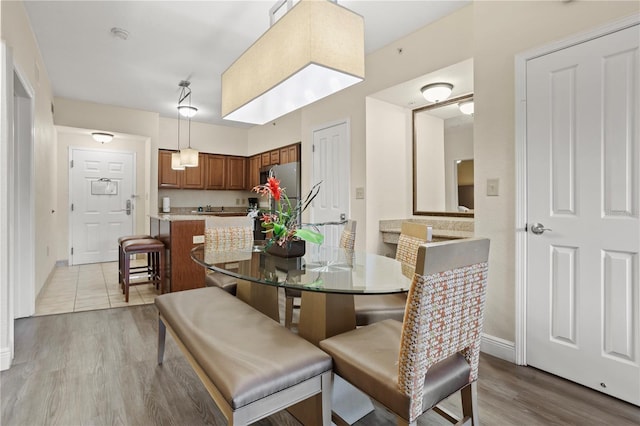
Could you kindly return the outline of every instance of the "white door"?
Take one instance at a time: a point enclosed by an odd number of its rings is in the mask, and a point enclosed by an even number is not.
[[[347,123],[343,122],[338,124],[324,127],[313,132],[313,162],[312,185],[322,181],[321,190],[311,206],[311,217],[313,223],[339,222],[349,218],[350,165],[350,142]],[[325,236],[325,244],[338,247],[343,226],[328,225],[319,229]]]
[[[134,153],[109,151],[76,149],[72,148],[71,152],[70,187],[70,202],[71,206],[70,217],[71,264],[79,264],[116,261],[118,254],[117,239],[121,236],[133,234],[133,199],[135,183]]]
[[[632,27],[530,60],[526,65],[527,81],[527,227],[527,363],[536,367],[635,404],[640,404],[640,290],[639,263],[640,239],[639,210],[640,186],[640,77],[639,54],[640,26]],[[535,222],[550,230],[533,230]]]

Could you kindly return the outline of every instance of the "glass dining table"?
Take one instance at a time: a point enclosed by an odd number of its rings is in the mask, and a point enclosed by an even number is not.
[[[289,288],[301,290],[301,302],[298,335],[317,345],[323,339],[357,328],[353,295],[375,295],[408,292],[414,271],[408,271],[396,260],[375,254],[348,250],[324,245],[306,244],[305,256],[294,258],[282,258],[265,252],[259,243],[245,250],[229,251],[218,251],[206,250],[204,245],[196,246],[190,254],[193,260],[211,271],[238,278],[236,296],[279,323],[279,309],[278,288]],[[374,407],[366,395],[335,374],[333,383],[332,404],[333,415],[339,418],[341,423],[352,424],[372,411]],[[303,424],[313,425],[319,416],[320,404],[312,398],[301,402],[287,410]]]
[[[299,335],[317,345],[319,341],[355,328],[354,295],[389,294],[407,292],[411,284],[410,274],[402,270],[401,262],[377,254],[348,250],[324,245],[306,244],[305,256],[294,258],[283,258],[266,253],[261,245],[257,244],[249,249],[233,251],[220,251],[206,250],[203,244],[192,249],[192,259],[206,268],[238,279],[237,297],[279,322],[278,288],[300,289],[302,297],[298,330]]]

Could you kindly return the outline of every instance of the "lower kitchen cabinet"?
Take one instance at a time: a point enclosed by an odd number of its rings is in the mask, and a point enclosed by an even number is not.
[[[163,242],[165,246],[165,288],[162,292],[172,292],[205,287],[205,269],[193,261],[190,255],[191,249],[197,245],[193,243],[193,236],[204,236],[205,220],[163,220],[152,217],[150,221],[150,232],[153,237]]]

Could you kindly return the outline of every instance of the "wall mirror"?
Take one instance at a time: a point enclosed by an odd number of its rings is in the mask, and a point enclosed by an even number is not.
[[[413,132],[413,215],[460,216],[473,217],[474,206],[473,155],[473,114],[464,114],[458,106],[463,102],[473,100],[473,93],[412,110]]]

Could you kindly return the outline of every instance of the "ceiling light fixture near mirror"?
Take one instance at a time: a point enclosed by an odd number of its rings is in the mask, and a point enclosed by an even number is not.
[[[428,101],[436,103],[444,100],[448,98],[451,94],[454,86],[450,83],[438,82],[440,83],[435,83],[424,86],[420,89],[424,98]]]
[[[185,116],[188,120],[188,148],[181,149],[179,154],[180,162],[180,167],[198,167],[199,152],[196,150],[191,148],[190,143],[191,117],[192,118],[198,110],[191,105],[191,98],[192,92],[190,88],[190,82],[184,80],[179,83],[181,90],[177,107],[178,111],[178,146],[179,148],[180,128],[180,116]],[[174,158],[174,154],[172,154],[172,167],[173,169]]]
[[[285,5],[289,10],[278,20],[222,74],[222,103],[221,114],[224,119],[257,124],[263,124],[362,81],[364,77],[364,24],[363,17],[331,1],[302,0],[293,6],[292,0],[280,0],[269,12],[273,16]]]
[[[474,103],[473,99],[470,100],[458,103],[458,107],[463,114],[470,115],[474,114]]]
[[[114,135],[110,133],[102,132],[92,132],[91,134],[94,140],[103,144],[111,142],[113,139]]]

